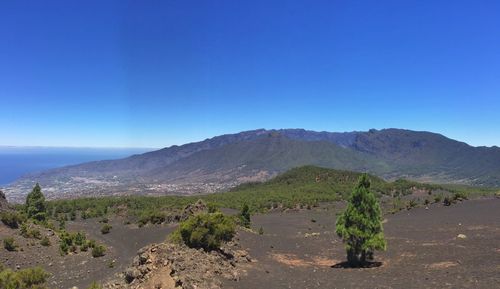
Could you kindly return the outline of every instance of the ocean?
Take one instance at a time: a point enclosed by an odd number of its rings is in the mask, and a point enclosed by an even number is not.
[[[27,174],[50,169],[92,161],[101,160],[120,159],[134,154],[138,154],[153,150],[145,148],[66,148],[44,147],[4,147],[0,146],[0,187],[3,187],[14,181],[20,177]]]

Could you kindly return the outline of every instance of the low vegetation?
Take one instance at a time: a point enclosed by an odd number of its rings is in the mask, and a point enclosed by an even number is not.
[[[101,257],[105,255],[106,249],[107,248],[102,245],[95,245],[92,249],[91,253],[94,258]]]
[[[8,251],[16,251],[18,246],[17,245],[13,237],[7,237],[3,239],[3,244],[4,248]]]
[[[20,224],[24,222],[25,218],[24,216],[23,216],[19,213],[15,211],[4,211],[0,213],[0,220],[6,225],[11,228],[16,229],[18,228]]]
[[[239,214],[239,219],[242,226],[246,228],[250,228],[251,222],[251,217],[249,209],[249,206],[246,204],[244,204]]]
[[[45,285],[50,274],[46,272],[41,268],[39,267],[24,269],[16,271],[10,270],[12,269],[4,268],[0,263],[0,288],[11,289],[42,289],[49,288]]]
[[[216,212],[214,213],[208,213],[195,215],[189,218],[180,224],[178,229],[172,233],[171,237],[174,241],[181,242],[192,248],[201,248],[207,251],[215,250],[220,248],[222,242],[226,242],[231,240],[235,233],[235,225],[233,218],[226,216],[220,212]]]
[[[41,245],[45,247],[51,246],[51,244],[50,239],[46,236],[42,238],[40,242]]]
[[[35,225],[26,222],[22,224],[20,228],[20,232],[23,237],[28,238],[41,239],[42,237],[42,235],[39,229],[35,227]]]
[[[158,224],[175,220],[175,216],[185,207],[200,198],[215,209],[220,207],[240,209],[247,204],[249,214],[257,212],[264,212],[275,209],[308,208],[316,206],[323,202],[347,200],[355,186],[360,173],[322,168],[311,166],[305,166],[290,170],[266,182],[242,184],[226,192],[197,196],[163,196],[159,197],[143,196],[133,196],[86,198],[50,201],[42,205],[43,195],[40,196],[38,188],[34,187],[30,200],[20,209],[36,219],[43,219],[44,213],[53,220],[75,220],[79,215],[82,219],[95,218],[105,219],[111,214],[128,216],[127,222],[134,222],[141,226],[148,224]],[[456,194],[460,196],[467,194],[481,195],[494,194],[497,190],[456,185],[440,185],[426,184],[405,180],[397,180],[393,182],[387,182],[375,176],[368,175],[371,180],[371,189],[376,197],[386,196],[395,200],[400,198],[400,203],[392,209],[393,212],[410,207],[418,205],[418,199],[411,202],[401,199],[417,191],[426,192],[430,199],[440,203],[447,194]]]
[[[101,228],[101,230],[100,230],[102,234],[108,234],[112,228],[112,226],[108,224],[104,224]]]

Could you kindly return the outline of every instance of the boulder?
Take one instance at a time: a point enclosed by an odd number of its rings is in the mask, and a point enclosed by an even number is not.
[[[8,202],[4,193],[0,189],[0,211],[10,210],[11,208]]]

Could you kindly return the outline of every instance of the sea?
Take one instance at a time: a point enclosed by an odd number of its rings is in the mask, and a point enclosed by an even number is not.
[[[50,169],[87,162],[101,160],[108,160],[124,158],[135,154],[139,154],[154,150],[150,148],[72,148],[50,147],[22,147],[0,146],[0,187],[5,187],[19,178],[24,175]]]

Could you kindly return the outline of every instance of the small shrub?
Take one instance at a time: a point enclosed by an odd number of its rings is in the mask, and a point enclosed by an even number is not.
[[[21,235],[26,238],[30,238],[41,239],[42,237],[41,233],[37,228],[33,228],[26,222],[21,225],[20,230]]]
[[[263,235],[264,233],[263,227],[261,226],[258,231],[259,236],[260,235]]]
[[[77,232],[77,233],[73,235],[73,240],[74,244],[78,246],[82,246],[85,243],[86,239],[86,235],[82,232]]]
[[[58,223],[59,229],[60,230],[65,230],[66,221],[62,218],[60,219],[59,220],[59,225]]]
[[[108,234],[110,231],[112,227],[111,225],[107,224],[106,224],[102,226],[101,231],[102,234]]]
[[[454,199],[448,196],[446,196],[443,201],[443,205],[445,206],[449,206],[457,201],[454,200]]]
[[[103,223],[108,223],[109,221],[110,220],[106,217],[104,217],[98,222]]]
[[[242,208],[239,215],[240,221],[242,226],[247,227],[245,228],[250,228],[251,220],[250,212],[249,207],[246,203]]]
[[[178,229],[173,233],[172,238],[173,240],[182,241],[188,246],[194,248],[202,248],[207,251],[219,248],[222,242],[231,240],[235,232],[235,225],[233,219],[224,215],[220,212],[215,213],[201,214],[193,216],[181,223]]]
[[[415,199],[411,199],[407,204],[406,208],[409,210],[410,209],[417,206],[418,203],[417,202]]]
[[[44,286],[50,274],[46,273],[43,269],[39,267],[24,269],[15,272],[10,269],[4,269],[0,267],[0,288],[13,289],[42,289],[47,287]]]
[[[23,222],[23,219],[19,213],[15,212],[13,212],[5,211],[0,214],[0,218],[2,222],[6,225],[11,228],[16,229],[20,226],[18,225]]]
[[[81,245],[80,250],[84,252],[88,251],[89,248],[94,248],[96,244],[94,240],[87,240]]]
[[[439,195],[435,195],[434,198],[434,202],[437,203],[441,202],[442,198],[442,196],[440,193]]]
[[[114,268],[115,264],[114,260],[110,260],[108,263],[108,268]]]
[[[463,192],[455,192],[453,196],[453,200],[457,201],[461,201],[469,199],[468,198],[467,194]]]
[[[424,202],[425,205],[429,205],[430,203],[431,202],[427,199],[425,199]]]
[[[68,243],[62,242],[61,241],[59,248],[61,255],[67,255],[69,251],[70,245],[66,244]]]
[[[42,237],[41,232],[37,229],[34,228],[29,231],[29,235],[33,238],[38,239],[40,240]]]
[[[219,211],[219,210],[218,206],[214,203],[212,202],[208,202],[207,206],[208,208],[208,213],[214,213]]]
[[[166,221],[166,217],[165,213],[159,212],[148,212],[150,211],[143,213],[139,218],[137,223],[138,223],[139,228],[149,223],[154,224],[160,224]]]
[[[17,246],[15,242],[14,238],[10,237],[7,237],[3,239],[3,243],[4,247],[7,251],[15,251],[17,250]]]
[[[48,237],[46,236],[42,238],[40,242],[41,245],[46,247],[51,245],[51,243]]]
[[[91,253],[94,258],[100,257],[105,255],[106,248],[102,245],[98,245],[94,246]]]

